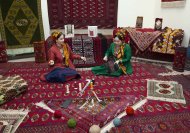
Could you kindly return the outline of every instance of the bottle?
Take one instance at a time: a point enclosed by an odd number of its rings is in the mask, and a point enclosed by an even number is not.
[[[79,92],[82,91],[82,85],[83,84],[79,83]]]
[[[90,89],[93,90],[94,89],[93,86],[93,82],[91,80],[90,85]]]
[[[74,89],[77,90],[78,89],[78,85],[76,81],[74,83]]]

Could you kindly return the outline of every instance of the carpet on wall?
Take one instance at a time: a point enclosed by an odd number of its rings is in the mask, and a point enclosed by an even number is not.
[[[171,8],[180,7],[184,7],[186,2],[186,0],[161,0],[161,7],[166,8]]]
[[[80,82],[84,87],[85,79],[95,79],[94,90],[100,98],[107,98],[116,96],[123,97],[132,97],[131,99],[126,101],[126,105],[122,105],[122,107],[127,106],[127,102],[132,105],[139,101],[147,96],[147,79],[153,79],[166,80],[171,81],[170,76],[164,77],[157,74],[166,72],[170,71],[162,66],[160,66],[137,62],[132,62],[134,73],[131,75],[124,75],[117,78],[112,77],[100,76],[95,76],[91,71],[87,70],[78,72],[81,74],[81,79],[67,82],[67,84],[57,83],[50,83],[42,82],[39,78],[41,74],[46,72],[51,69],[47,67],[47,63],[40,63],[40,64],[32,62],[15,62],[13,63],[2,63],[0,66],[0,72],[5,76],[15,75],[19,75],[28,82],[28,91],[20,95],[14,99],[2,105],[1,108],[6,109],[24,109],[28,108],[30,111],[22,123],[17,130],[17,132],[38,132],[78,132],[83,133],[87,132],[89,125],[85,125],[85,128],[80,122],[80,115],[87,115],[91,118],[96,118],[96,115],[103,113],[106,108],[99,109],[101,110],[93,114],[95,115],[90,114],[84,110],[80,110],[78,113],[72,113],[67,110],[62,109],[63,115],[60,119],[54,117],[52,113],[45,110],[36,106],[35,107],[35,103],[42,101],[46,102],[51,101],[49,104],[52,105],[52,109],[59,108],[59,104],[57,105],[56,99],[59,103],[66,99],[72,99],[77,98],[78,90],[74,89],[77,84],[77,87]],[[72,117],[76,118],[78,124],[75,129],[70,129],[67,125],[67,121]],[[70,105],[68,109],[73,108],[71,111],[75,112],[79,111],[75,107],[83,103],[77,104],[75,103]],[[65,85],[70,85],[70,93],[66,93]],[[82,99],[87,98],[88,92],[87,90],[81,98]],[[186,97],[188,93],[185,91],[184,95],[188,104],[189,102],[188,98]],[[175,107],[180,106],[182,107],[180,103],[176,103]],[[107,108],[108,110],[112,103],[109,103]],[[151,109],[145,110],[145,112],[153,110],[149,107]],[[183,84],[188,84],[190,80],[186,80],[188,81]],[[108,117],[107,113],[104,118]],[[102,122],[100,120],[95,122]],[[79,116],[79,112],[82,112]],[[93,121],[90,119],[89,122]],[[167,107],[169,105],[164,105]],[[110,110],[110,115],[112,113]],[[115,102],[114,100],[111,102]]]
[[[8,0],[5,2],[2,0],[0,0],[0,28],[2,32],[2,40],[6,41],[7,47],[7,48],[11,49],[12,48],[21,48],[32,47],[32,43],[35,41],[39,41],[44,40],[44,35],[42,22],[41,5],[41,0],[32,0],[34,1],[26,0]]]
[[[108,29],[113,28],[117,26],[117,14],[118,4],[118,0],[105,0],[97,1],[99,0],[94,1],[92,0],[88,1],[80,0],[75,1],[75,0],[66,1],[54,0],[48,0],[48,12],[50,23],[50,28],[53,29],[61,28],[62,30],[64,27],[64,25],[70,24],[74,24],[75,29],[83,29],[90,25],[97,25],[98,27],[99,28],[104,29]]]

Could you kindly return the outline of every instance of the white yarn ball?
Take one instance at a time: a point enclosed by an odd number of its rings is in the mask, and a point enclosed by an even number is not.
[[[54,61],[52,60],[50,60],[49,63],[49,65],[54,65]]]
[[[89,130],[89,133],[100,133],[101,130],[99,126],[97,125],[92,125]]]

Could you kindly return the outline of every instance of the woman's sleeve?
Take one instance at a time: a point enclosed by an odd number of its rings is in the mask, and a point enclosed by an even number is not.
[[[115,43],[111,43],[110,47],[108,48],[105,54],[105,56],[109,57],[110,55],[111,57],[112,48],[114,44]]]
[[[67,43],[67,47],[70,54],[70,58],[71,60],[76,59],[81,59],[81,56],[77,54],[74,54],[71,49],[69,45]]]
[[[125,48],[126,46],[126,49],[124,54],[124,58],[122,59],[122,63],[129,61],[130,61],[131,57],[132,54],[130,45],[128,44],[126,44]]]
[[[48,61],[53,60],[54,62],[55,59],[55,55],[53,51],[54,50],[50,48],[48,52]]]

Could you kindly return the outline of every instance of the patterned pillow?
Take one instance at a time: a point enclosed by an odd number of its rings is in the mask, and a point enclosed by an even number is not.
[[[14,75],[16,76],[5,76],[1,78],[0,79],[0,105],[12,99],[23,92],[26,91],[28,86],[26,81],[18,75]]]

